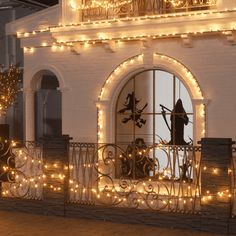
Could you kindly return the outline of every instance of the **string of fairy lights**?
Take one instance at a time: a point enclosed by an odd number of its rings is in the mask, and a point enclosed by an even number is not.
[[[3,68],[0,72],[0,111],[4,116],[8,108],[9,107],[14,103],[16,96],[19,91],[19,83],[21,82],[22,78],[22,70],[15,66],[11,65],[8,70],[3,70]]]
[[[182,38],[199,36],[211,34],[218,34],[220,33],[227,36],[231,35],[235,32],[236,24],[229,27],[223,28],[223,26],[216,26],[205,29],[193,31],[181,32],[158,33],[156,34],[134,34],[125,36],[117,36],[113,37],[102,33],[92,38],[86,37],[77,38],[72,40],[57,40],[52,43],[43,42],[42,41],[40,45],[31,47],[32,46],[28,46],[24,47],[25,53],[33,53],[38,48],[50,48],[54,51],[63,51],[67,48],[71,48],[76,43],[78,43],[85,47],[85,48],[96,44],[101,44],[113,41],[118,42],[116,43],[135,41],[142,41],[146,39],[152,39],[152,40],[164,38]],[[208,16],[216,14],[218,15],[228,13],[236,12],[236,8],[232,10],[197,12],[180,13],[148,16],[138,17],[129,17],[109,20],[93,21],[74,23],[64,25],[60,24],[56,26],[47,27],[43,29],[35,30],[27,32],[17,32],[17,38],[25,38],[34,37],[40,34],[55,33],[60,32],[66,30],[76,30],[77,27],[86,29],[91,26],[95,26],[97,25],[102,26],[115,25],[127,22],[137,22],[142,21],[153,20],[183,17],[184,16]]]
[[[85,27],[96,25],[109,25],[119,23],[132,22],[139,22],[151,20],[166,19],[170,18],[168,19],[183,17],[205,16],[215,15],[219,15],[227,13],[231,13],[236,12],[236,9],[232,9],[228,10],[214,11],[191,12],[175,13],[169,14],[153,15],[149,15],[138,17],[112,18],[114,19],[106,20],[92,21],[88,20],[87,22],[72,22],[64,25],[60,23],[58,25],[50,26],[43,28],[25,32],[17,32],[16,35],[18,38],[22,38],[36,36],[37,34],[49,32],[54,32],[58,30],[69,28],[78,27],[78,26]],[[205,31],[201,31],[202,33]]]

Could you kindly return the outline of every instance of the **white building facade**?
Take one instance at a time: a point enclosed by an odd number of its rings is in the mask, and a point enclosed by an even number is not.
[[[123,212],[125,221],[128,214],[140,218],[139,224],[144,218],[149,225],[153,219],[154,225],[164,221],[170,224],[177,221],[181,226],[186,223],[187,227],[205,229],[220,232],[235,232],[235,222],[229,215],[235,216],[235,170],[232,157],[236,152],[232,140],[236,140],[236,134],[234,129],[236,113],[235,87],[236,35],[236,0],[182,0],[121,0],[117,1],[89,0],[61,0],[60,4],[7,24],[7,34],[18,37],[24,50],[24,137],[26,141],[37,141],[43,137],[43,152],[39,155],[29,155],[29,163],[36,166],[41,174],[33,173],[36,177],[29,176],[29,181],[22,180],[26,184],[30,183],[28,198],[33,199],[51,199],[56,205],[55,199],[64,203],[64,216],[67,203],[75,203],[94,206],[96,217],[102,213],[97,213],[96,206],[100,205],[168,211],[173,220],[157,215],[152,219],[150,212],[146,215]],[[191,213],[185,218],[179,217],[176,213]],[[117,213],[112,208],[108,218]],[[68,146],[69,139],[67,135],[74,139]],[[60,194],[55,198],[50,194]],[[76,213],[79,208],[72,208]],[[20,150],[19,157],[23,156]]]
[[[143,1],[146,5],[142,6],[136,1],[113,1],[106,7],[101,5],[101,1],[87,2],[63,0],[57,5],[15,21],[7,25],[7,31],[9,35],[15,34],[21,41],[21,46],[24,50],[24,114],[25,140],[34,141],[40,130],[45,130],[44,134],[55,134],[55,129],[61,129],[61,134],[69,134],[74,141],[99,143],[130,142],[137,138],[142,138],[147,142],[158,142],[161,138],[168,142],[170,138],[169,131],[159,116],[163,114],[160,109],[160,105],[167,107],[167,122],[170,126],[170,113],[179,97],[181,98],[190,121],[189,128],[185,128],[185,140],[190,139],[195,145],[202,137],[228,137],[236,139],[235,125],[236,109],[235,89],[236,85],[235,75],[236,43],[236,0],[197,1],[196,5],[190,1],[183,1],[183,5],[174,1],[152,1]],[[60,93],[57,98],[44,95],[41,102],[35,102],[35,93],[41,89],[44,75],[56,77],[59,84],[53,88],[55,93]],[[123,114],[119,111],[126,106],[128,96],[136,89],[134,106],[143,117],[132,118],[132,109]],[[58,122],[58,126],[53,127],[50,123],[44,124],[45,117],[53,122]],[[43,109],[42,118],[37,118],[37,110]],[[57,112],[53,111],[57,105]]]

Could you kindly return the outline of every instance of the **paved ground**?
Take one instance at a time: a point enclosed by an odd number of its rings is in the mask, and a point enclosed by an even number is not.
[[[107,222],[93,220],[81,219],[76,219],[59,217],[49,216],[44,216],[31,214],[1,211],[0,214],[0,236],[68,236],[134,236],[179,236],[213,236],[213,234],[202,233],[182,230],[159,228],[148,226],[142,225],[122,224]]]

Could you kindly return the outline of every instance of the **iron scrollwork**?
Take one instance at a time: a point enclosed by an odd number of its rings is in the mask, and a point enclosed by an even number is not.
[[[41,199],[42,197],[42,153],[41,149],[37,147],[32,143],[27,143],[27,145],[16,147],[9,142],[10,145],[3,145],[7,148],[9,156],[7,165],[4,166],[7,174],[8,173],[9,178],[2,181],[2,197],[16,197],[20,198]],[[13,163],[15,164],[8,164]]]
[[[168,211],[195,212],[199,211],[200,201],[200,167],[199,148],[195,147],[166,146],[160,145],[153,147],[143,147],[142,152],[139,145],[139,147],[132,146],[132,152],[128,151],[117,145],[113,144],[100,145],[96,150],[94,148],[89,154],[88,149],[83,149],[81,153],[76,152],[74,147],[72,147],[74,156],[71,156],[71,165],[76,165],[71,172],[71,182],[73,186],[71,186],[70,201],[76,202],[80,204],[101,204],[109,206],[126,207],[146,209],[150,209],[158,211]],[[131,161],[138,154],[143,163],[142,168],[137,171],[135,167],[140,168],[140,165],[134,165],[128,170],[124,170],[122,159],[126,158]],[[81,157],[78,155],[82,155],[85,162],[81,162]],[[85,160],[87,155],[90,160]],[[78,171],[80,174],[75,175]],[[149,164],[145,163],[148,160]]]
[[[12,151],[12,147],[11,149],[12,142],[7,140],[4,140],[0,142],[0,182],[10,182],[14,181],[14,176],[12,170],[13,169],[15,168],[15,156],[13,152]]]

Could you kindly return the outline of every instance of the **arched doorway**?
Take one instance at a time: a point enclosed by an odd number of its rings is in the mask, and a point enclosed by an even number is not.
[[[40,75],[37,84],[37,89],[35,92],[35,140],[39,140],[41,138],[45,136],[61,136],[62,132],[61,99],[61,92],[58,90],[59,86],[59,82],[56,76],[50,71],[45,70],[40,72],[39,71]]]

